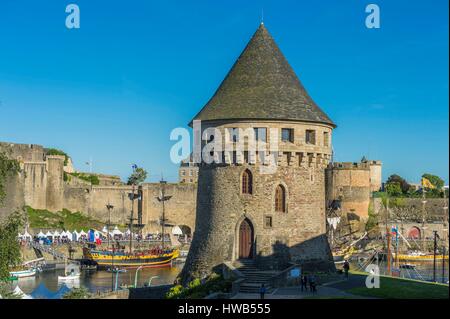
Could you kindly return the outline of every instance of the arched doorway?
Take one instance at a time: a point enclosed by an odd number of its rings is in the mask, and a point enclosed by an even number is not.
[[[249,219],[245,218],[241,223],[239,229],[239,259],[246,259],[253,258],[253,252],[254,234],[253,227]]]
[[[414,226],[408,231],[408,236],[406,237],[413,239],[421,239],[421,232],[419,228]]]

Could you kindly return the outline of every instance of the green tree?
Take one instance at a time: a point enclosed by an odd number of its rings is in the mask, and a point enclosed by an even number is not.
[[[401,191],[404,194],[406,194],[409,190],[411,186],[407,181],[400,176],[396,174],[394,174],[388,177],[386,184],[397,183],[400,185]]]
[[[385,187],[386,191],[389,196],[400,196],[403,194],[400,183],[396,182],[389,182],[391,183],[387,183]]]
[[[137,185],[143,182],[144,182],[147,177],[147,171],[142,168],[136,167],[133,172],[128,179],[127,185]]]
[[[7,217],[6,222],[0,223],[0,282],[8,280],[10,276],[9,272],[12,267],[15,267],[21,264],[21,255],[20,246],[17,240],[17,235],[21,226],[22,226],[24,221],[24,217],[22,213],[16,212]]]

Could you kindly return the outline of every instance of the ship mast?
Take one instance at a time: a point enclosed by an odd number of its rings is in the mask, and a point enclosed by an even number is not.
[[[158,201],[162,202],[162,215],[160,221],[161,225],[162,241],[161,239],[163,249],[165,245],[165,225],[166,221],[165,214],[165,201],[167,201],[173,196],[166,196],[165,193],[165,185],[168,183],[162,178],[160,182],[161,187],[160,188],[160,195],[161,196],[157,197]]]
[[[130,223],[129,222],[130,232],[130,241],[129,246],[130,244],[129,250],[130,248],[130,253],[132,253],[132,248],[133,232],[134,220],[135,222],[136,218],[134,218],[134,201],[139,195],[135,193],[135,184],[133,184],[132,187],[132,193],[129,193],[129,197],[132,203],[131,210],[131,214],[129,219]]]

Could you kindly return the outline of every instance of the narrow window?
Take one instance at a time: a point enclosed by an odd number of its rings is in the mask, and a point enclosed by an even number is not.
[[[245,194],[252,194],[252,175],[251,173],[248,169],[244,171],[242,177],[242,193]]]
[[[306,143],[309,144],[313,144],[314,146],[315,142],[315,131],[313,130],[306,130]]]
[[[285,189],[282,185],[278,185],[276,189],[275,196],[275,211],[278,212],[285,212],[286,210],[286,204],[285,202],[286,198]]]
[[[272,217],[270,216],[265,216],[264,219],[264,226],[267,228],[271,228],[272,226]]]
[[[237,142],[238,140],[238,129],[236,128],[228,128],[228,130],[230,137],[230,141],[233,142]]]
[[[255,140],[258,141],[266,142],[267,140],[267,129],[265,128],[254,128]]]
[[[183,169],[181,172],[182,177],[183,176],[185,176],[185,171]]]
[[[294,133],[293,129],[287,128],[282,128],[282,137],[281,137],[283,142],[289,142],[293,143],[294,141]]]
[[[328,132],[324,132],[323,134],[323,138],[324,146],[329,146],[329,134]]]

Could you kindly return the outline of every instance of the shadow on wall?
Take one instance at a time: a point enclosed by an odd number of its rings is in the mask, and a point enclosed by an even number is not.
[[[307,271],[335,271],[334,263],[330,247],[328,241],[327,236],[324,234],[309,239],[290,247],[281,241],[276,241],[272,246],[272,254],[264,256],[261,254],[256,255],[256,262],[259,269],[274,270],[283,270],[294,264],[298,264]]]
[[[282,271],[289,267],[293,264],[297,264],[301,266],[303,270],[310,272],[335,272],[336,270],[331,251],[326,235],[324,234],[308,239],[303,242],[290,247],[281,241],[276,241],[272,246],[272,253],[268,255],[257,254],[255,258],[257,267],[262,270],[275,270]],[[185,265],[180,275],[181,283],[184,285],[197,278],[203,279],[213,272],[218,274],[222,274],[224,268],[222,264],[228,260],[223,260],[214,264],[216,265],[211,265],[209,269],[205,267],[206,264],[201,260],[195,260],[190,263]]]

